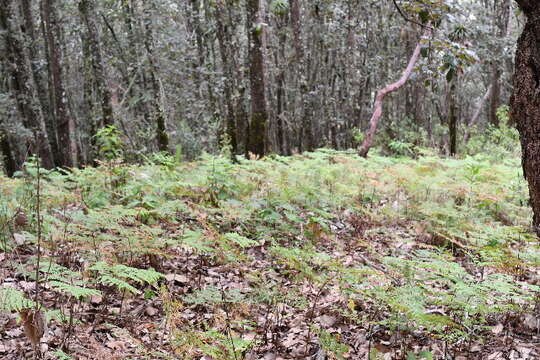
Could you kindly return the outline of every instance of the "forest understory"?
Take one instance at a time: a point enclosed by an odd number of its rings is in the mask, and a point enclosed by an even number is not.
[[[7,359],[180,359],[215,360],[228,359],[536,359],[540,357],[538,309],[540,270],[539,242],[530,229],[531,212],[527,205],[527,188],[521,172],[519,157],[509,157],[504,161],[484,155],[459,159],[443,158],[425,151],[416,159],[375,155],[366,160],[350,153],[324,149],[288,158],[277,156],[234,164],[225,156],[207,156],[195,163],[177,163],[172,157],[156,156],[141,166],[112,161],[69,173],[39,169],[31,161],[14,179],[0,178],[0,328],[0,358]],[[31,325],[26,314],[37,309],[49,320],[43,337],[31,341],[25,328]],[[36,269],[39,263],[39,291],[36,295]]]

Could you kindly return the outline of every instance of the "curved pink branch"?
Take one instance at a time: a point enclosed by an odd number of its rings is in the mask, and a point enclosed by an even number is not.
[[[378,123],[382,115],[382,108],[384,97],[389,94],[397,90],[403,86],[409,78],[420,56],[421,51],[424,45],[423,38],[428,36],[431,32],[431,30],[426,28],[423,35],[417,45],[410,59],[407,67],[403,72],[401,77],[398,81],[388,85],[382,89],[378,91],[375,102],[374,111],[370,120],[370,127],[367,132],[358,154],[363,157],[366,157],[373,143],[373,139],[377,129]]]

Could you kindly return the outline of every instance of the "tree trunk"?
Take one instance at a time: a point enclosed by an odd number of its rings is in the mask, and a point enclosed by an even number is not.
[[[455,156],[457,153],[457,125],[458,121],[457,116],[456,92],[458,77],[457,73],[450,82],[447,97],[447,108],[448,112],[447,116],[447,120],[449,132],[449,152],[450,156]]]
[[[103,64],[98,30],[95,19],[95,5],[94,0],[81,0],[79,4],[79,8],[84,25],[86,29],[86,34],[85,38],[88,43],[88,47],[90,51],[93,76],[98,99],[99,99],[101,110],[101,120],[98,127],[114,125],[113,111],[111,99],[111,92],[107,83],[105,71]],[[96,134],[90,134],[91,137]]]
[[[223,5],[215,10],[215,16],[217,28],[217,35],[221,59],[224,70],[225,79],[224,83],[225,101],[227,110],[226,125],[226,132],[229,139],[233,154],[238,154],[237,133],[237,128],[233,98],[233,89],[236,88],[234,74],[233,66],[231,62],[232,55],[229,50],[232,48],[230,32],[230,27],[223,21]]]
[[[503,51],[500,45],[496,45],[496,54],[493,60],[492,69],[492,78],[491,85],[492,89],[491,94],[489,112],[489,118],[490,124],[496,127],[499,127],[499,119],[497,115],[497,110],[500,106],[501,102],[501,87],[502,65],[498,58],[502,57]],[[495,19],[497,30],[498,28],[497,35],[501,40],[507,35],[508,23],[511,8],[510,4],[510,0],[503,0],[497,2],[495,5]]]
[[[46,79],[43,74],[43,69],[40,64],[42,60],[39,58],[38,45],[38,41],[35,30],[36,28],[31,8],[30,0],[20,0],[21,12],[24,19],[24,25],[23,30],[25,34],[28,48],[28,52],[32,73],[33,79],[37,93],[38,98],[40,103],[48,139],[55,164],[59,162],[60,156],[58,146],[55,121],[47,95],[47,86]]]
[[[4,129],[2,124],[0,124],[0,153],[3,157],[4,167],[6,173],[10,178],[17,170],[17,165],[11,146],[8,136],[7,131]]]
[[[161,88],[159,78],[157,59],[154,55],[153,23],[152,18],[154,7],[152,1],[146,0],[145,3],[148,6],[145,8],[146,18],[144,19],[145,29],[145,36],[144,43],[147,55],[149,66],[150,85],[151,85],[153,99],[152,104],[153,109],[152,116],[156,126],[156,137],[159,151],[165,152],[169,152],[169,137],[167,133],[165,113],[162,103],[163,101],[161,93]]]
[[[536,0],[517,0],[520,7],[527,17],[527,21],[522,34],[518,41],[515,61],[514,90],[511,99],[511,116],[519,131],[522,149],[522,161],[524,174],[529,184],[530,203],[534,212],[533,225],[536,233],[540,237],[540,113],[540,3]]]
[[[264,156],[266,152],[267,134],[266,135],[268,117],[267,104],[266,99],[264,53],[264,40],[265,26],[262,21],[260,0],[247,0],[247,21],[249,44],[250,74],[251,96],[251,119],[249,127],[248,144],[247,148],[248,152],[258,156]]]
[[[9,73],[11,80],[11,86],[14,94],[18,109],[25,127],[32,131],[33,137],[26,139],[30,148],[30,153],[39,155],[44,168],[49,168],[54,167],[53,155],[50,146],[42,114],[40,110],[40,106],[36,103],[35,93],[31,76],[27,64],[29,62],[20,39],[22,34],[18,31],[18,27],[13,13],[12,0],[0,0],[0,28],[4,37],[7,51],[6,56]]]
[[[296,73],[298,86],[300,102],[299,111],[301,121],[298,141],[299,151],[312,150],[313,146],[313,136],[312,115],[309,108],[310,104],[308,82],[308,76],[305,55],[304,42],[302,28],[302,0],[291,0],[291,8],[290,12],[294,46],[295,51],[293,71]]]
[[[49,89],[51,96],[56,123],[56,129],[59,146],[59,152],[60,158],[56,165],[64,167],[73,167],[77,165],[76,159],[78,159],[75,137],[75,122],[69,110],[67,94],[64,85],[62,66],[61,62],[62,54],[60,43],[60,25],[57,12],[57,5],[55,0],[42,0],[41,9],[44,34],[47,50],[50,82]]]

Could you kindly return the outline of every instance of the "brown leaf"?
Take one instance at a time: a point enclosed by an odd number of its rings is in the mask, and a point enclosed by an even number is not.
[[[46,330],[46,321],[44,315],[40,310],[25,309],[20,312],[20,314],[24,329],[26,335],[34,347],[38,345]]]

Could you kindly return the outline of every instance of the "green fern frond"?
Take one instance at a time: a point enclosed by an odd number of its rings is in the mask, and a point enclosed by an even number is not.
[[[152,284],[156,283],[160,278],[164,277],[164,275],[152,269],[141,269],[130,267],[123,265],[119,264],[112,267],[112,271],[115,275],[133,280],[139,283],[144,284],[142,283]]]
[[[25,297],[24,293],[18,290],[11,288],[0,288],[0,312],[11,312],[16,311],[18,312],[24,309],[27,309],[35,307],[35,302]]]
[[[53,280],[47,283],[54,289],[65,293],[77,299],[80,299],[92,296],[93,295],[99,295],[102,293],[98,290],[69,284],[61,281]]]
[[[137,289],[125,281],[121,279],[107,275],[103,275],[99,278],[99,282],[105,285],[110,286],[114,286],[120,290],[126,290],[132,293],[136,294],[140,294],[141,292]]]
[[[125,290],[134,293],[140,293],[140,291],[126,281],[131,280],[141,284],[155,284],[160,278],[164,277],[164,275],[152,269],[139,269],[120,264],[111,266],[104,262],[97,262],[89,269],[98,272],[100,275],[98,281],[104,284],[117,287],[118,289]]]

